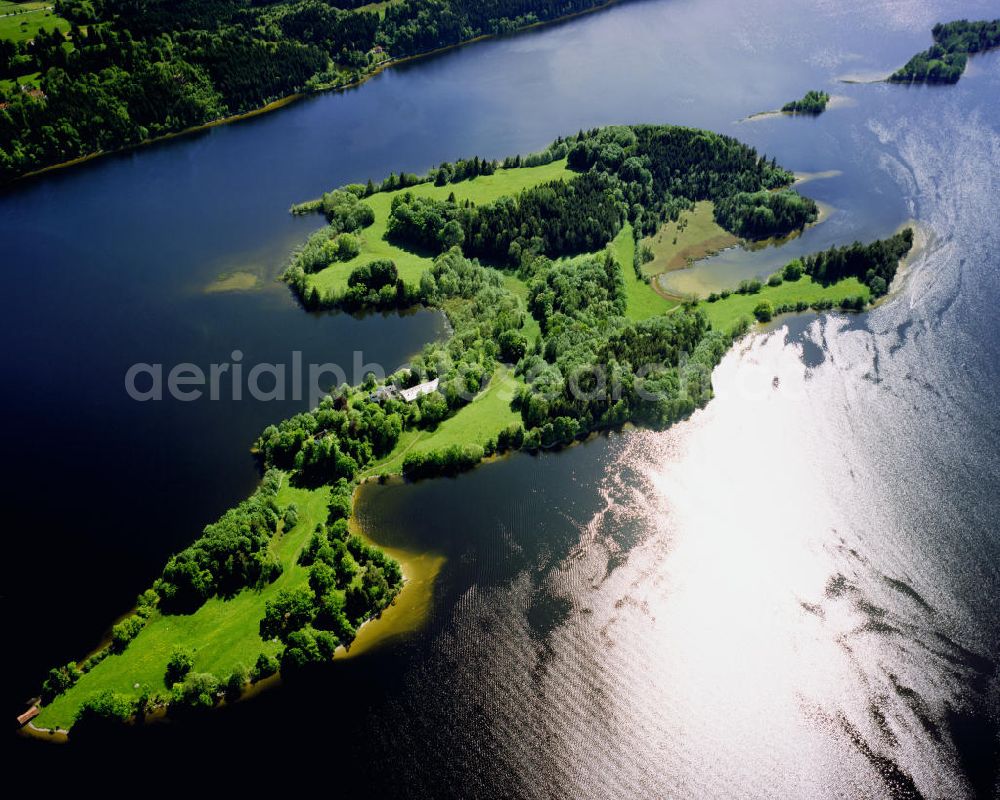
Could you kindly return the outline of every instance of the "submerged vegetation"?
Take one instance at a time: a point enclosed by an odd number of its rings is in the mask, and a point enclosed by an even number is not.
[[[55,0],[55,16],[34,14],[28,27],[7,19],[0,40],[0,180],[103,151],[119,148],[230,116],[250,112],[297,92],[351,85],[392,61],[490,34],[508,33],[532,24],[595,8],[607,0],[397,0],[378,8],[358,0],[340,0],[334,4],[313,0],[261,0],[249,4],[240,0],[145,0]],[[34,88],[30,93],[16,85],[28,83]]]
[[[963,20],[936,24],[932,30],[933,44],[929,49],[914,56],[905,65],[890,76],[888,81],[899,83],[957,83],[964,72],[968,56],[1000,45],[1000,19],[989,21],[973,21]]]
[[[787,102],[780,111],[787,113],[807,114],[818,115],[824,111],[830,99],[830,95],[827,92],[815,90],[810,90],[799,100]]]
[[[912,239],[908,231],[884,242],[839,248],[791,264],[766,287],[751,284],[706,303],[661,301],[640,273],[643,238],[711,201],[716,219],[730,230],[765,235],[788,232],[814,217],[815,204],[787,188],[793,176],[736,139],[689,128],[639,125],[596,129],[558,140],[542,154],[495,163],[479,159],[443,165],[426,176],[393,176],[378,186],[346,186],[296,210],[326,214],[328,225],[295,254],[287,278],[306,303],[365,308],[421,303],[443,310],[451,325],[449,338],[426,345],[405,368],[381,380],[370,373],[360,386],[336,386],[315,408],[265,428],[253,446],[265,475],[259,489],[171,559],[131,616],[114,626],[111,644],[87,660],[52,670],[45,684],[39,725],[73,725],[73,734],[106,730],[161,706],[187,714],[238,697],[246,684],[281,671],[285,679],[316,668],[353,641],[361,624],[386,610],[406,581],[401,565],[352,531],[353,492],[359,481],[395,473],[413,479],[455,474],[501,452],[564,446],[597,431],[632,423],[662,429],[703,405],[712,397],[711,371],[731,344],[751,323],[809,301],[810,291],[848,292],[846,308],[859,308],[886,287]],[[382,255],[389,243],[408,259],[404,270]]]

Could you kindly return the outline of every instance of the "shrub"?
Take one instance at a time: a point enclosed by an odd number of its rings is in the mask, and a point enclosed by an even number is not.
[[[472,468],[481,461],[484,456],[484,449],[477,445],[454,445],[444,449],[423,454],[411,453],[406,456],[402,468],[404,476],[415,479],[437,475],[453,475]]]
[[[298,521],[298,510],[295,503],[290,503],[286,508],[283,517],[283,530],[287,532],[296,526]]]
[[[172,695],[172,704],[188,708],[212,708],[216,703],[219,686],[219,680],[211,673],[189,673],[183,682],[174,685]]]
[[[116,653],[121,653],[126,649],[129,643],[137,637],[145,625],[146,619],[138,615],[133,615],[113,626],[111,637],[111,650]]]
[[[98,732],[107,733],[121,729],[124,724],[128,722],[135,712],[135,705],[131,698],[107,688],[100,693],[84,700],[76,715],[72,728],[72,734]]]
[[[782,275],[779,273],[774,273],[768,278],[767,285],[771,287],[775,287],[781,285],[783,281]]]
[[[802,262],[796,259],[786,264],[782,271],[782,276],[785,281],[793,282],[799,280],[803,272]]]
[[[763,300],[755,306],[753,311],[754,315],[759,322],[767,322],[771,320],[773,315],[773,309],[771,304],[768,300]]]
[[[41,696],[44,704],[48,702],[74,685],[83,673],[77,666],[76,662],[71,661],[64,666],[50,670],[47,678],[43,684]]]
[[[359,255],[361,250],[360,244],[356,236],[349,233],[343,233],[336,237],[334,242],[336,250],[336,258],[341,261],[348,261]]]

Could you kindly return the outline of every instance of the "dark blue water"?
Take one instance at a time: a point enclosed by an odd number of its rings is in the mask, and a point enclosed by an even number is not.
[[[139,741],[177,753],[268,751],[277,765],[319,754],[336,766],[342,784],[383,793],[470,796],[992,796],[996,790],[1000,425],[1000,335],[997,327],[1000,56],[978,56],[958,86],[913,88],[836,83],[845,74],[889,70],[929,43],[929,28],[941,18],[998,16],[996,3],[765,3],[745,8],[714,0],[641,0],[524,36],[480,44],[384,73],[357,91],[314,98],[273,114],[17,185],[1,197],[7,438],[4,483],[11,551],[5,561],[4,619],[18,650],[9,682],[11,706],[35,690],[46,666],[81,655],[178,547],[254,485],[255,473],[247,448],[259,429],[302,403],[133,403],[123,394],[122,375],[131,362],[225,361],[236,347],[252,360],[282,361],[299,348],[307,360],[348,362],[357,348],[369,359],[397,363],[441,331],[439,317],[308,315],[271,281],[289,250],[316,222],[288,217],[287,205],[338,184],[473,154],[496,156],[538,148],[559,134],[610,122],[670,122],[708,127],[738,136],[797,171],[841,173],[801,188],[837,211],[785,248],[738,257],[748,270],[766,272],[766,260],[887,233],[914,217],[932,239],[891,302],[864,317],[806,320],[732,353],[714,376],[718,397],[703,414],[665,434],[631,433],[538,459],[521,455],[457,480],[366,491],[359,512],[376,539],[442,552],[447,559],[427,629],[376,653],[334,667],[328,682],[278,691],[203,723],[149,732]],[[738,120],[801,95],[821,87],[850,100],[817,119]],[[255,272],[264,288],[237,294],[203,294],[216,275],[236,270]]]

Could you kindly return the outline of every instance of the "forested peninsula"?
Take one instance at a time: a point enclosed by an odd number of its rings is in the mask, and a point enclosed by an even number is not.
[[[888,78],[889,82],[900,83],[957,83],[965,70],[969,55],[1000,46],[1000,19],[990,21],[973,21],[963,20],[936,24],[932,30],[933,44],[929,49],[918,54]]]
[[[559,139],[542,152],[496,162],[475,158],[444,164],[424,176],[392,175],[381,182],[343,187],[295,210],[325,214],[329,223],[293,255],[287,278],[308,304],[365,308],[422,304],[443,310],[451,324],[448,338],[426,345],[406,368],[383,378],[369,373],[360,386],[337,386],[316,408],[266,428],[253,445],[265,477],[256,493],[206,529],[191,546],[171,558],[131,615],[114,626],[110,643],[85,661],[52,669],[43,687],[39,727],[71,729],[71,737],[97,735],[166,707],[171,715],[192,714],[240,696],[247,686],[279,670],[284,679],[320,679],[319,671],[405,591],[406,576],[397,562],[356,534],[352,518],[354,490],[362,481],[400,474],[411,480],[457,473],[501,452],[559,447],[626,423],[662,429],[704,405],[712,396],[711,371],[734,341],[754,322],[784,311],[829,308],[859,309],[886,290],[913,241],[908,229],[886,240],[837,248],[790,263],[765,283],[752,280],[706,299],[662,297],[648,283],[644,239],[707,203],[723,229],[754,237],[786,234],[816,218],[815,204],[790,189],[792,174],[734,138],[682,127],[639,125],[595,129]]]
[[[353,85],[388,64],[487,35],[503,34],[604,6],[615,0],[391,0],[376,2],[348,0],[54,0],[55,16],[31,18],[41,29],[16,28],[0,37],[0,181],[102,152],[111,151],[262,108],[297,93]]]

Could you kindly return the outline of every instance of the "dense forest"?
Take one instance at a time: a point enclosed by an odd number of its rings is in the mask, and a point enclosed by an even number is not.
[[[830,99],[830,95],[826,92],[815,90],[809,90],[800,100],[792,101],[785,104],[781,110],[786,113],[805,114],[818,115],[824,111]]]
[[[968,55],[1000,46],[1000,19],[989,21],[975,21],[961,20],[948,23],[938,23],[932,30],[933,44],[929,49],[914,56],[905,65],[890,76],[888,81],[902,83],[957,83],[964,72]]]
[[[821,284],[834,283],[846,277],[855,277],[868,286],[874,297],[880,297],[886,293],[896,273],[899,262],[911,249],[913,242],[913,232],[911,228],[906,228],[888,239],[876,241],[868,245],[857,242],[847,246],[831,248],[820,253],[804,257],[802,261],[804,272]]]
[[[609,176],[598,172],[587,172],[569,181],[554,181],[527,189],[516,197],[505,197],[493,203],[479,207],[416,197],[406,193],[394,197],[388,229],[389,238],[401,245],[440,251],[456,245],[463,246],[465,252],[494,262],[519,261],[518,255],[528,249],[552,257],[600,249],[618,233],[624,221],[624,207]]]
[[[606,0],[397,0],[382,9],[353,0],[110,0],[55,0],[55,13],[70,24],[69,32],[43,31],[27,42],[0,40],[0,180],[94,153],[136,144],[147,139],[255,109],[296,92],[352,84],[391,59],[415,55],[482,35],[511,32],[523,26],[600,6]]]

